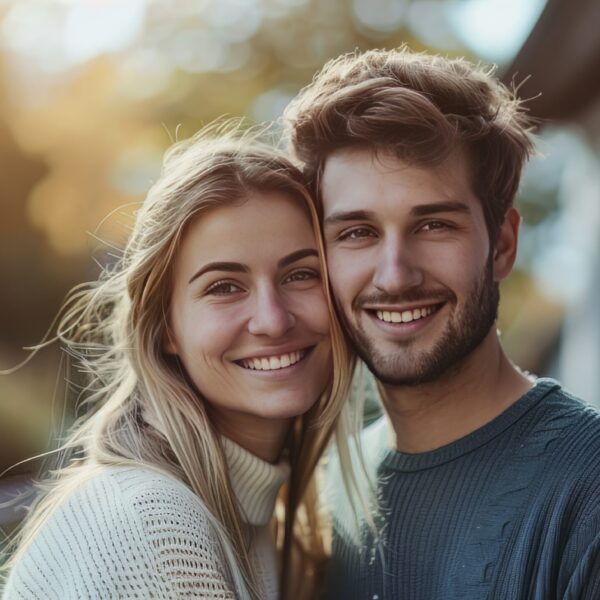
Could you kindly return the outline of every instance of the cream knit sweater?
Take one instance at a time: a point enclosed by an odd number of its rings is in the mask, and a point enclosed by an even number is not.
[[[204,506],[189,488],[176,479],[149,469],[130,467],[108,467],[85,483],[54,512],[11,573],[4,592],[3,599],[58,600],[157,598],[198,598],[228,600],[236,598],[216,534],[207,519]],[[223,439],[233,487],[244,519],[251,532],[250,558],[260,586],[261,598],[275,600],[278,595],[277,560],[275,548],[268,525],[272,517],[277,493],[289,474],[288,464],[270,465],[230,441]]]

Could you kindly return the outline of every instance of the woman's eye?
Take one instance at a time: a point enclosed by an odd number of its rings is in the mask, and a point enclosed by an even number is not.
[[[371,229],[364,227],[358,227],[343,231],[338,237],[339,241],[359,239],[370,237],[374,237],[375,233]]]
[[[305,269],[295,271],[290,274],[285,278],[284,283],[300,282],[307,281],[320,278],[319,273],[313,270]]]
[[[242,290],[239,286],[232,282],[226,281],[218,281],[213,284],[206,290],[206,294],[211,295],[227,295],[236,293],[242,291]]]

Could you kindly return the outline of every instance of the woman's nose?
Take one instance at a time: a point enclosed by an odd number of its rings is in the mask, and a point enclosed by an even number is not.
[[[295,325],[296,321],[295,317],[287,305],[283,296],[279,291],[270,288],[261,290],[257,293],[256,300],[253,309],[253,313],[248,324],[248,329],[251,334],[256,335],[265,335],[274,338],[281,337]]]

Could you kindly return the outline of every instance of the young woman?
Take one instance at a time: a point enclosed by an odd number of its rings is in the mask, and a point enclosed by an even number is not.
[[[342,455],[349,457],[345,441],[348,418],[338,419],[348,387],[352,365],[329,299],[316,213],[298,172],[288,160],[250,138],[207,131],[188,142],[178,143],[167,153],[162,174],[138,212],[133,231],[118,266],[107,270],[99,281],[75,292],[67,305],[57,334],[90,377],[87,400],[94,408],[75,428],[66,446],[74,454],[66,466],[56,474],[22,529],[10,567],[4,598],[85,599],[89,598],[298,598],[307,593],[308,565],[317,566],[327,544],[317,515],[314,473],[316,464],[336,425]],[[278,558],[271,525],[277,498],[283,508],[278,518],[282,552]]]

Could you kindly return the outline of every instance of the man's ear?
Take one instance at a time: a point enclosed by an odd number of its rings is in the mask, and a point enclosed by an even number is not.
[[[494,281],[499,282],[506,278],[511,272],[515,262],[516,258],[518,243],[518,235],[521,218],[517,210],[512,206],[506,213],[500,228],[493,252],[493,267]]]

